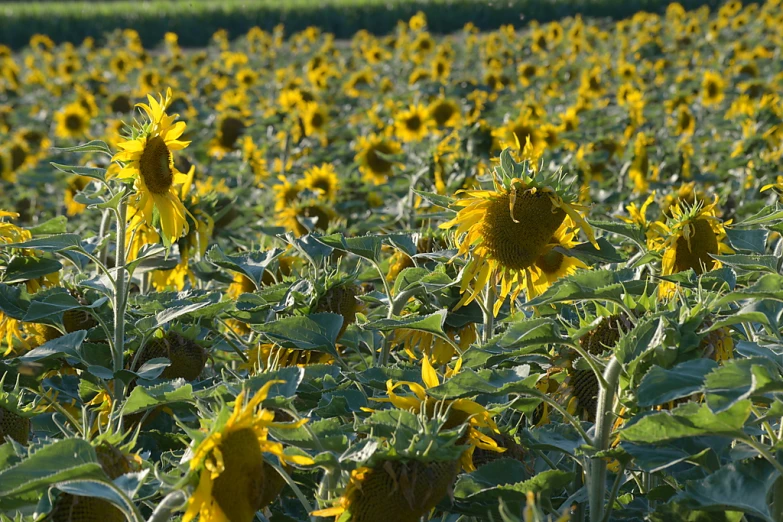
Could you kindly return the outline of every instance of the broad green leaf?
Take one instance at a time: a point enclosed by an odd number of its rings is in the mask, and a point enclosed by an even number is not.
[[[441,208],[449,209],[454,200],[452,198],[435,193],[417,190],[414,190],[414,193],[436,206],[443,207]]]
[[[783,276],[776,274],[763,274],[755,283],[749,287],[741,290],[734,291],[724,296],[715,303],[716,306],[720,306],[746,299],[771,299],[783,301]]]
[[[59,147],[53,147],[54,150],[60,152],[102,152],[107,154],[110,156],[114,156],[108,145],[104,141],[98,140],[93,140],[82,144],[71,147],[67,147],[63,148]]]
[[[0,311],[12,318],[19,320],[23,319],[29,306],[29,302],[22,299],[21,294],[21,288],[10,286],[0,282]]]
[[[46,221],[36,226],[26,229],[34,236],[61,234],[66,232],[67,218],[64,216],[57,216]]]
[[[421,331],[444,337],[446,337],[442,327],[447,313],[445,309],[426,316],[409,315],[399,319],[383,319],[363,324],[362,328],[368,330],[375,330],[387,332],[399,329],[408,329]]]
[[[211,262],[217,266],[238,272],[246,276],[255,284],[257,289],[261,287],[263,277],[268,268],[280,257],[284,251],[277,248],[265,251],[255,251],[234,255],[225,255],[217,245],[209,250],[206,257]]]
[[[332,313],[319,313],[306,316],[298,316],[288,317],[272,322],[261,325],[254,325],[254,329],[262,333],[272,341],[278,343],[284,347],[325,352],[335,355],[336,351],[335,345],[337,336],[342,325],[343,317]]]
[[[46,252],[57,252],[63,250],[75,248],[81,248],[80,234],[67,233],[65,234],[58,234],[39,238],[35,238],[24,242],[18,243],[6,244],[0,243],[0,248],[24,248],[40,250]]]
[[[162,326],[175,319],[195,312],[213,304],[215,304],[208,301],[201,301],[203,302],[191,303],[183,306],[168,308],[158,313],[153,317],[146,317],[138,321],[135,326],[142,331],[147,331]]]
[[[750,251],[762,255],[765,251],[767,239],[769,235],[769,231],[764,229],[742,230],[731,227],[726,227],[725,231],[730,244],[736,250]]]
[[[124,513],[128,520],[133,520],[133,506],[128,503],[116,486],[107,479],[102,480],[98,479],[81,479],[70,481],[65,483],[57,484],[57,488],[68,494],[100,498],[110,502]]]
[[[537,375],[530,376],[530,366],[522,365],[512,369],[494,370],[482,370],[478,372],[471,370],[463,370],[438,386],[427,389],[427,394],[437,399],[454,399],[463,398],[480,394],[491,394],[510,393],[509,388],[520,389],[532,389],[537,381]]]
[[[773,273],[777,273],[778,258],[771,255],[750,255],[736,254],[734,255],[713,255],[712,257],[718,260],[725,265],[736,268],[748,271],[756,271]]]
[[[620,300],[625,293],[641,293],[649,284],[645,281],[634,280],[634,271],[630,269],[623,269],[619,270],[598,270],[582,271],[570,276],[562,278],[556,282],[541,295],[526,303],[525,306],[530,307],[582,299],[593,300]]]
[[[638,403],[641,407],[660,405],[684,397],[689,396],[703,389],[703,382],[706,375],[717,367],[717,363],[709,359],[696,359],[681,363],[670,370],[655,366],[647,372],[641,382],[637,391]]]
[[[41,489],[59,482],[89,477],[102,477],[103,473],[94,450],[87,440],[74,438],[67,438],[55,442],[37,450],[31,455],[18,464],[0,472],[0,498],[18,496],[29,491]]]
[[[663,412],[647,416],[620,431],[620,439],[635,442],[658,443],[685,437],[693,437],[707,435],[720,435],[733,438],[739,438],[743,436],[742,428],[750,416],[752,403],[748,400],[738,402],[728,409],[720,413],[713,413],[706,404],[687,403],[669,412]]]
[[[767,387],[774,391],[776,387],[771,385],[776,382],[779,389],[783,391],[783,385],[778,368],[773,362],[768,359],[757,357],[742,359],[734,359],[727,361],[720,367],[715,369],[706,376],[705,383],[706,403],[714,413],[719,413],[725,411],[739,401],[752,397],[758,388]]]
[[[10,284],[17,283],[30,280],[56,272],[62,269],[62,264],[58,260],[43,257],[17,256],[6,266],[5,272],[2,276],[5,283]]]
[[[171,381],[151,387],[146,387],[139,385],[135,387],[125,402],[123,412],[126,415],[145,410],[156,406],[178,402],[192,401],[193,393],[191,384],[183,384],[183,381]]]
[[[638,322],[629,332],[622,334],[615,348],[615,353],[617,360],[627,368],[627,372],[632,375],[636,369],[636,364],[640,359],[660,345],[664,337],[664,322],[661,317],[653,316],[648,316]]]
[[[760,517],[771,522],[774,521],[767,503],[767,497],[770,489],[780,475],[770,463],[763,459],[754,459],[745,461],[728,463],[702,480],[686,482],[685,489],[672,500],[683,507],[708,511],[737,511]]]
[[[603,237],[597,238],[597,240],[600,250],[596,248],[589,242],[578,244],[571,248],[555,247],[555,250],[567,256],[576,258],[590,265],[601,263],[621,263],[625,258],[619,254],[613,245]]]
[[[34,322],[54,316],[70,310],[81,309],[94,309],[103,305],[107,300],[107,298],[101,298],[89,305],[83,305],[80,303],[64,289],[57,289],[39,299],[37,297],[32,300],[24,318],[25,322]]]
[[[394,282],[393,291],[395,295],[408,288],[415,285],[424,277],[431,273],[431,271],[420,267],[410,267],[412,268],[407,268],[401,271]]]
[[[80,330],[75,332],[66,334],[46,342],[42,345],[31,350],[18,358],[21,362],[31,362],[38,361],[53,357],[66,356],[81,360],[81,356],[79,350],[87,334],[86,330]]]
[[[82,166],[76,166],[66,165],[50,162],[51,166],[60,171],[70,174],[74,174],[91,178],[103,182],[105,182],[106,169],[102,168]]]
[[[646,245],[646,238],[643,232],[639,226],[622,222],[614,221],[589,220],[589,223],[594,227],[632,240],[639,245]]]
[[[493,340],[492,343],[506,350],[518,350],[523,348],[540,346],[563,342],[564,339],[560,325],[552,319],[548,318],[537,318],[529,319],[520,314],[522,320],[512,320],[511,324],[508,328],[497,340]]]
[[[345,238],[341,233],[318,237],[316,239],[326,245],[333,248],[351,253],[363,258],[376,262],[380,262],[381,258],[381,249],[383,242],[379,236],[372,235],[359,237]]]

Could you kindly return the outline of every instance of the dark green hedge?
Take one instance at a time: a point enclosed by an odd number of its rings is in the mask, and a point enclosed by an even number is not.
[[[87,36],[98,37],[117,28],[132,28],[138,31],[146,46],[154,46],[168,30],[179,34],[181,46],[202,47],[217,29],[227,29],[233,37],[244,33],[254,25],[269,30],[279,23],[284,23],[289,33],[314,25],[341,38],[348,38],[361,28],[376,34],[391,32],[398,20],[406,20],[418,11],[427,13],[430,29],[437,33],[455,32],[470,20],[483,30],[494,29],[505,23],[518,27],[531,20],[550,21],[579,13],[591,17],[625,18],[639,11],[662,12],[671,1],[667,0],[369,0],[228,0],[212,2],[156,0],[148,2],[68,2],[0,3],[0,42],[15,48],[24,47],[34,33],[47,34],[57,42],[80,42]],[[714,8],[721,0],[679,0],[688,9],[709,5]]]

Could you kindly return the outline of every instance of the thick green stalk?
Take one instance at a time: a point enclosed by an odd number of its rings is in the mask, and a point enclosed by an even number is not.
[[[116,215],[117,219],[116,257],[115,266],[116,267],[114,297],[114,336],[113,369],[115,373],[123,370],[124,358],[124,349],[125,327],[124,321],[126,301],[125,237],[127,222],[127,201],[121,201]],[[121,380],[115,379],[115,399],[120,401],[125,394]]]
[[[614,420],[613,409],[615,394],[620,373],[621,365],[613,356],[604,372],[604,378],[606,385],[600,387],[598,399],[598,408],[596,416],[595,435],[591,442],[595,450],[600,451],[607,450]],[[600,522],[604,519],[607,468],[607,464],[604,458],[594,458],[589,461],[587,481],[589,495],[590,517],[590,522]]]

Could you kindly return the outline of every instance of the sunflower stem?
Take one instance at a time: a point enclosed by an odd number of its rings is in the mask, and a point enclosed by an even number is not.
[[[102,242],[107,235],[107,230],[110,222],[111,214],[110,210],[106,208],[103,212],[99,230],[99,237]],[[104,244],[99,254],[100,263],[105,266],[107,262],[108,254],[108,244]]]
[[[124,321],[126,301],[125,297],[126,291],[125,258],[125,240],[127,212],[127,201],[122,199],[116,213],[117,222],[116,227],[117,234],[116,241],[116,255],[115,266],[116,270],[114,296],[114,338],[113,369],[115,374],[123,369],[125,325]],[[115,379],[114,384],[115,401],[120,401],[124,395],[124,387],[122,381]]]
[[[486,289],[485,298],[485,306],[483,307],[484,317],[484,328],[482,334],[482,340],[483,344],[487,344],[492,337],[494,328],[494,310],[496,295],[496,290],[494,284],[490,283]]]
[[[620,374],[621,364],[612,356],[604,372],[604,378],[606,385],[600,387],[598,399],[598,407],[596,415],[595,436],[590,442],[595,450],[602,451],[608,449],[613,422],[613,416],[615,393]],[[605,458],[592,458],[588,465],[588,484],[590,516],[590,522],[600,522],[604,519],[607,466]]]

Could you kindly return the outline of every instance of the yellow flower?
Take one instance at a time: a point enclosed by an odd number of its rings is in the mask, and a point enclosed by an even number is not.
[[[312,167],[306,171],[302,182],[303,186],[319,194],[320,197],[328,201],[333,202],[336,198],[337,192],[339,188],[339,181],[333,165],[329,163],[325,163],[321,165]]]
[[[733,251],[724,241],[726,237],[724,226],[718,217],[715,209],[717,202],[717,196],[713,203],[704,205],[700,202],[692,207],[676,204],[671,208],[671,217],[666,224],[659,224],[660,234],[664,240],[661,247],[664,251],[662,260],[661,275],[669,275],[691,269],[698,275],[720,267],[722,263],[710,256],[720,254],[733,253]],[[659,288],[660,295],[666,296],[675,290],[674,283],[662,282]]]
[[[430,104],[429,109],[429,117],[435,124],[438,128],[447,127],[454,127],[458,124],[460,117],[460,109],[456,102],[447,98],[439,98]]]
[[[334,211],[331,208],[316,200],[300,201],[279,212],[277,216],[279,224],[294,233],[297,237],[308,233],[312,230],[316,230],[322,232],[326,232],[336,216]]]
[[[219,118],[217,125],[217,130],[215,138],[210,143],[210,154],[218,159],[222,159],[224,155],[233,151],[237,150],[240,139],[244,133],[246,128],[246,124],[239,114],[229,113]]]
[[[460,460],[465,471],[473,471],[472,454],[476,447],[483,449],[502,453],[506,448],[500,448],[495,440],[481,432],[478,428],[484,428],[496,433],[500,432],[489,411],[477,402],[465,398],[460,399],[439,401],[427,395],[426,390],[441,385],[440,381],[437,373],[427,357],[422,357],[422,381],[424,385],[408,381],[399,381],[395,384],[391,379],[386,382],[388,398],[372,399],[378,402],[387,402],[402,410],[407,410],[419,415],[423,410],[429,416],[435,417],[438,411],[448,411],[443,429],[451,429],[467,423],[468,429],[465,442],[469,447],[462,456]],[[399,395],[394,391],[405,385],[413,395]],[[454,373],[459,370],[460,360]]]
[[[174,165],[172,152],[184,149],[190,142],[178,140],[187,127],[184,122],[175,122],[178,115],[167,115],[165,111],[171,99],[171,89],[168,89],[166,97],[161,96],[159,101],[148,94],[149,104],[137,104],[145,113],[149,120],[135,137],[126,139],[118,144],[121,151],[113,156],[113,161],[121,162],[123,166],[116,176],[121,179],[134,179],[137,192],[130,200],[131,206],[137,208],[146,222],[152,225],[154,209],[158,209],[164,242],[171,244],[188,232],[187,212],[179,197],[175,186],[186,182],[186,176],[178,171]]]
[[[724,97],[725,81],[721,75],[712,71],[707,71],[704,75],[702,83],[702,103],[706,106],[713,106],[718,104],[722,101]]]
[[[278,213],[289,208],[296,202],[303,187],[300,182],[295,183],[291,183],[282,175],[277,178],[282,182],[272,187],[275,193],[275,209]]]
[[[304,104],[301,111],[301,116],[304,126],[304,136],[321,136],[324,144],[326,135],[326,126],[329,120],[326,107],[316,102],[311,101]]]
[[[292,423],[274,423],[274,412],[259,408],[272,386],[283,381],[275,380],[266,383],[245,405],[245,392],[240,393],[236,399],[233,412],[224,425],[213,427],[210,434],[195,447],[189,465],[191,472],[200,471],[198,486],[190,498],[182,522],[188,522],[198,516],[200,522],[251,522],[265,501],[264,494],[265,474],[273,471],[265,465],[264,452],[274,455],[282,462],[308,466],[314,462],[309,457],[285,455],[281,443],[268,440],[268,427],[297,429],[306,423],[307,419]]]
[[[527,298],[532,298],[542,293],[560,278],[571,275],[581,268],[585,269],[589,267],[577,258],[567,256],[555,248],[569,249],[578,244],[575,240],[577,231],[570,217],[566,218],[552,237],[550,242],[531,267],[532,283],[532,289]]]
[[[90,117],[88,113],[80,103],[71,103],[55,114],[55,123],[56,121],[55,135],[61,138],[68,139],[68,138],[77,139],[85,137],[89,129]]]
[[[551,179],[536,180],[529,176],[524,179],[514,178],[505,183],[499,181],[496,172],[494,178],[495,190],[472,190],[462,191],[466,196],[453,204],[461,208],[454,219],[439,226],[445,229],[456,227],[455,238],[459,255],[471,257],[461,274],[460,290],[463,296],[456,308],[463,306],[478,298],[484,287],[500,284],[500,291],[494,306],[494,315],[498,313],[505,299],[510,295],[512,304],[525,286],[529,292],[534,292],[530,270],[532,266],[547,249],[551,239],[568,215],[583,230],[593,244],[597,247],[592,229],[578,212],[584,208],[564,200],[565,191],[557,188]]]
[[[397,136],[404,142],[420,141],[428,135],[431,123],[429,119],[427,109],[422,105],[412,105],[406,110],[400,112],[395,121],[395,131]]]
[[[359,166],[360,171],[366,179],[376,185],[384,184],[392,174],[395,166],[398,165],[392,160],[381,156],[384,155],[394,155],[400,153],[401,149],[399,144],[385,137],[375,134],[368,136],[359,136],[356,147],[357,153],[355,159]]]
[[[394,342],[400,343],[407,354],[414,360],[418,359],[415,350],[419,351],[424,358],[430,358],[437,366],[449,363],[456,354],[452,345],[443,339],[430,333],[414,330],[400,329],[395,332]],[[475,323],[469,323],[459,329],[446,326],[445,332],[460,348],[464,352],[478,339]]]

